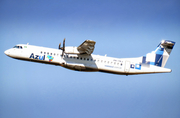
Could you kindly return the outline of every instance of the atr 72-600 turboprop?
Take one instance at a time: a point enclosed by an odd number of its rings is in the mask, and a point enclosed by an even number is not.
[[[76,47],[65,47],[65,40],[64,38],[63,44],[62,48],[60,43],[59,45],[59,49],[55,49],[43,47],[35,46],[27,44],[19,44],[10,49],[6,50],[4,53],[8,56],[17,59],[36,62],[50,64],[64,67],[68,69],[80,71],[93,72],[97,71],[102,72],[117,74],[126,75],[142,74],[159,73],[166,73],[171,72],[171,69],[165,68],[164,67],[175,44],[175,42],[167,40],[162,40],[155,50],[143,56],[135,58],[117,58],[109,57],[105,56],[95,55],[92,54],[94,50],[96,41],[90,40],[85,40],[80,46]]]

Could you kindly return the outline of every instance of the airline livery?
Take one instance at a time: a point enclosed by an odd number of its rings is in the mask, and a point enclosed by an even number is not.
[[[36,62],[61,66],[68,69],[79,71],[95,72],[96,71],[116,74],[127,75],[141,74],[160,73],[166,73],[171,72],[171,69],[165,68],[164,67],[166,63],[175,44],[175,42],[167,40],[162,40],[155,50],[143,56],[134,58],[117,58],[109,57],[105,56],[95,55],[92,54],[94,50],[96,41],[90,40],[85,40],[80,46],[76,47],[65,47],[65,40],[64,38],[63,45],[61,48],[61,42],[59,45],[59,49],[55,49],[43,47],[35,46],[27,44],[19,44],[10,49],[6,50],[4,53],[8,56],[17,59]]]

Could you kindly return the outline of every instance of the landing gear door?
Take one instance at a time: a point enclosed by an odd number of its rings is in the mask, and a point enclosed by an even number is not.
[[[129,73],[130,67],[130,61],[126,61],[125,64],[125,70],[123,70],[127,73]]]
[[[65,61],[63,56],[61,56],[60,63],[61,66],[65,67],[66,65],[66,61]]]

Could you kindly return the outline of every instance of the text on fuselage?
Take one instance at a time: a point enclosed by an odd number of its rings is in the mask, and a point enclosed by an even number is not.
[[[39,60],[45,60],[45,55],[42,56],[38,55],[34,55],[34,53],[32,53],[29,58],[31,58]]]

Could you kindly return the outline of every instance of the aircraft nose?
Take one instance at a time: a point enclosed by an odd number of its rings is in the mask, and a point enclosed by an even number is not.
[[[7,50],[5,51],[3,52],[8,56],[10,54],[9,50]]]

